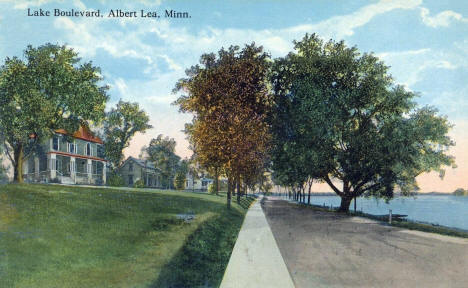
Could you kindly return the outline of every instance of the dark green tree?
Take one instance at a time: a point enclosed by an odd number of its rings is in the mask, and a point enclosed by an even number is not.
[[[175,149],[176,143],[173,138],[165,137],[161,134],[158,137],[151,140],[147,150],[148,157],[150,161],[154,162],[155,166],[161,169],[163,178],[162,179],[162,186],[168,189],[174,188],[174,179],[179,165],[180,157],[175,154]]]
[[[116,106],[106,113],[106,118],[104,122],[104,144],[106,157],[112,164],[114,168],[119,166],[123,158],[123,150],[128,146],[131,139],[136,133],[145,133],[147,129],[151,129],[152,127],[149,123],[149,117],[144,110],[140,110],[138,103],[123,102],[121,99]]]
[[[50,44],[46,44],[37,48],[30,46],[24,51],[24,61],[16,57],[6,59],[0,70],[0,133],[7,156],[11,160],[14,170],[14,181],[23,182],[22,171],[23,161],[34,149],[39,142],[51,136],[56,129],[64,129],[68,131],[76,131],[80,124],[87,124],[87,122],[98,122],[103,119],[105,105],[108,98],[106,93],[108,86],[99,86],[100,77],[100,68],[93,66],[91,62],[79,64],[80,60],[77,53],[68,47]]]
[[[189,171],[189,162],[187,159],[183,159],[185,160],[180,161],[179,165],[178,165],[175,177],[174,183],[175,187],[177,190],[181,190],[185,188],[186,176]]]
[[[314,34],[305,36],[301,41],[295,43],[295,52],[277,61],[273,70],[271,79],[277,101],[288,104],[278,110],[285,109],[282,120],[289,122],[282,128],[287,134],[279,138],[276,132],[275,143],[277,151],[288,151],[282,159],[277,152],[275,168],[281,168],[276,172],[289,180],[295,169],[286,157],[290,157],[295,161],[303,155],[309,166],[306,170],[309,177],[327,183],[341,199],[340,211],[348,211],[351,200],[362,195],[369,195],[388,199],[393,197],[394,190],[407,194],[418,189],[415,177],[424,172],[438,171],[443,175],[443,166],[454,165],[454,159],[445,152],[454,144],[447,134],[451,126],[445,117],[438,116],[437,110],[431,107],[418,108],[414,100],[417,95],[394,83],[388,72],[388,67],[372,54],[362,54],[354,47],[348,47],[342,42],[329,41],[325,43]]]

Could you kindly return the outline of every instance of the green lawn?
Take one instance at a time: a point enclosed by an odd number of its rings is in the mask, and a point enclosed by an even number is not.
[[[45,185],[0,185],[0,287],[211,287],[217,287],[221,280],[246,211],[251,199],[243,201],[239,207],[233,200],[233,209],[227,211],[224,197],[186,192],[124,189],[107,189]],[[195,213],[195,220],[189,223],[177,218],[177,213]]]

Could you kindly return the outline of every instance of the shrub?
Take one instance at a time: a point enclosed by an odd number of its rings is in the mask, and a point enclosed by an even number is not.
[[[216,192],[216,188],[214,183],[210,183],[208,186],[208,193],[211,194],[215,194]]]
[[[456,189],[453,193],[453,195],[458,196],[468,196],[468,190],[466,190],[462,188],[460,188]]]
[[[123,177],[117,174],[113,174],[109,176],[108,185],[111,186],[116,187],[120,187],[125,186],[125,183]]]
[[[57,178],[53,178],[49,180],[49,183],[61,183],[61,181],[56,177]]]
[[[144,181],[142,179],[138,179],[138,180],[134,182],[133,187],[136,188],[144,188],[145,186]]]
[[[174,180],[174,185],[177,190],[183,190],[185,187],[185,180],[186,182],[185,174],[181,173],[177,173]]]

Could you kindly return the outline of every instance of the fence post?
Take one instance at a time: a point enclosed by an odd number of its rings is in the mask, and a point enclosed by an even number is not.
[[[389,223],[391,226],[392,222],[392,211],[393,210],[389,209]]]

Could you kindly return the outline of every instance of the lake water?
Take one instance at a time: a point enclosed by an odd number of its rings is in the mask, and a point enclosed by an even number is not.
[[[467,230],[468,230],[468,197],[445,195],[419,195],[415,197],[397,197],[391,200],[388,204],[384,201],[373,198],[357,198],[357,210],[365,213],[377,215],[388,214],[390,208],[393,214],[401,214],[408,215],[407,219],[410,220],[435,224]],[[339,207],[341,200],[338,196],[317,196],[311,195],[311,204]],[[350,210],[354,210],[354,202],[351,202]]]

